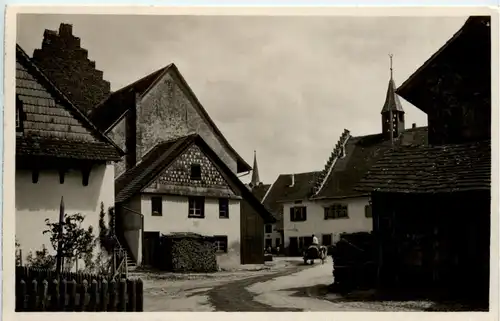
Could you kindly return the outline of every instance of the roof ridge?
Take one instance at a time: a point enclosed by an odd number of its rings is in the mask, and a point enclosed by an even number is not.
[[[321,191],[335,164],[338,158],[342,153],[342,148],[344,148],[346,143],[350,137],[350,131],[346,129],[344,130],[330,155],[330,156],[326,163],[324,169],[320,173],[313,188],[313,194],[317,194]]]

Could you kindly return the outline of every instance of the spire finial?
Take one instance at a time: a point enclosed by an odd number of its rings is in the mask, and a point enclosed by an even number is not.
[[[259,185],[260,181],[258,168],[257,163],[256,155],[256,151],[254,149],[254,160],[252,176],[251,183],[254,187],[255,186]]]
[[[389,54],[390,62],[390,78],[393,79],[393,54]]]

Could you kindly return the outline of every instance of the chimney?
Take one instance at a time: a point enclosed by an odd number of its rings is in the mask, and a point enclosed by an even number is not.
[[[289,187],[293,187],[295,183],[295,178],[294,174],[291,174],[291,185],[290,183]]]
[[[412,123],[412,129],[415,129],[417,127],[416,124],[417,123]]]

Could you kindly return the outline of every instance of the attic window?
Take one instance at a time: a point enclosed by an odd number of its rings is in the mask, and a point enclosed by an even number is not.
[[[193,164],[191,165],[191,169],[190,176],[191,180],[201,180],[201,168],[200,164]]]

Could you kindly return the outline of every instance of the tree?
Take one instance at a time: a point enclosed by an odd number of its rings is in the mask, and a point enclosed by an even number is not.
[[[101,207],[99,221],[99,241],[101,249],[109,255],[113,255],[113,252],[116,245],[115,230],[115,213],[113,207],[108,208],[108,226],[106,226],[105,219],[105,214],[104,205],[101,201]]]
[[[35,251],[35,255],[30,251],[27,257],[27,266],[34,268],[49,269],[50,269],[54,268],[55,264],[55,257],[49,254],[49,253],[45,245],[42,245],[42,250],[39,250]]]
[[[78,213],[70,215],[66,214],[65,213],[62,225],[61,247],[62,263],[63,268],[66,260],[68,259],[77,261],[81,254],[92,252],[95,244],[95,239],[93,233],[93,228],[91,225],[86,229],[80,226],[86,217]],[[57,251],[59,239],[59,234],[61,223],[57,222],[52,224],[48,218],[45,222],[48,229],[44,230],[42,234],[50,234],[50,240],[53,248]]]

